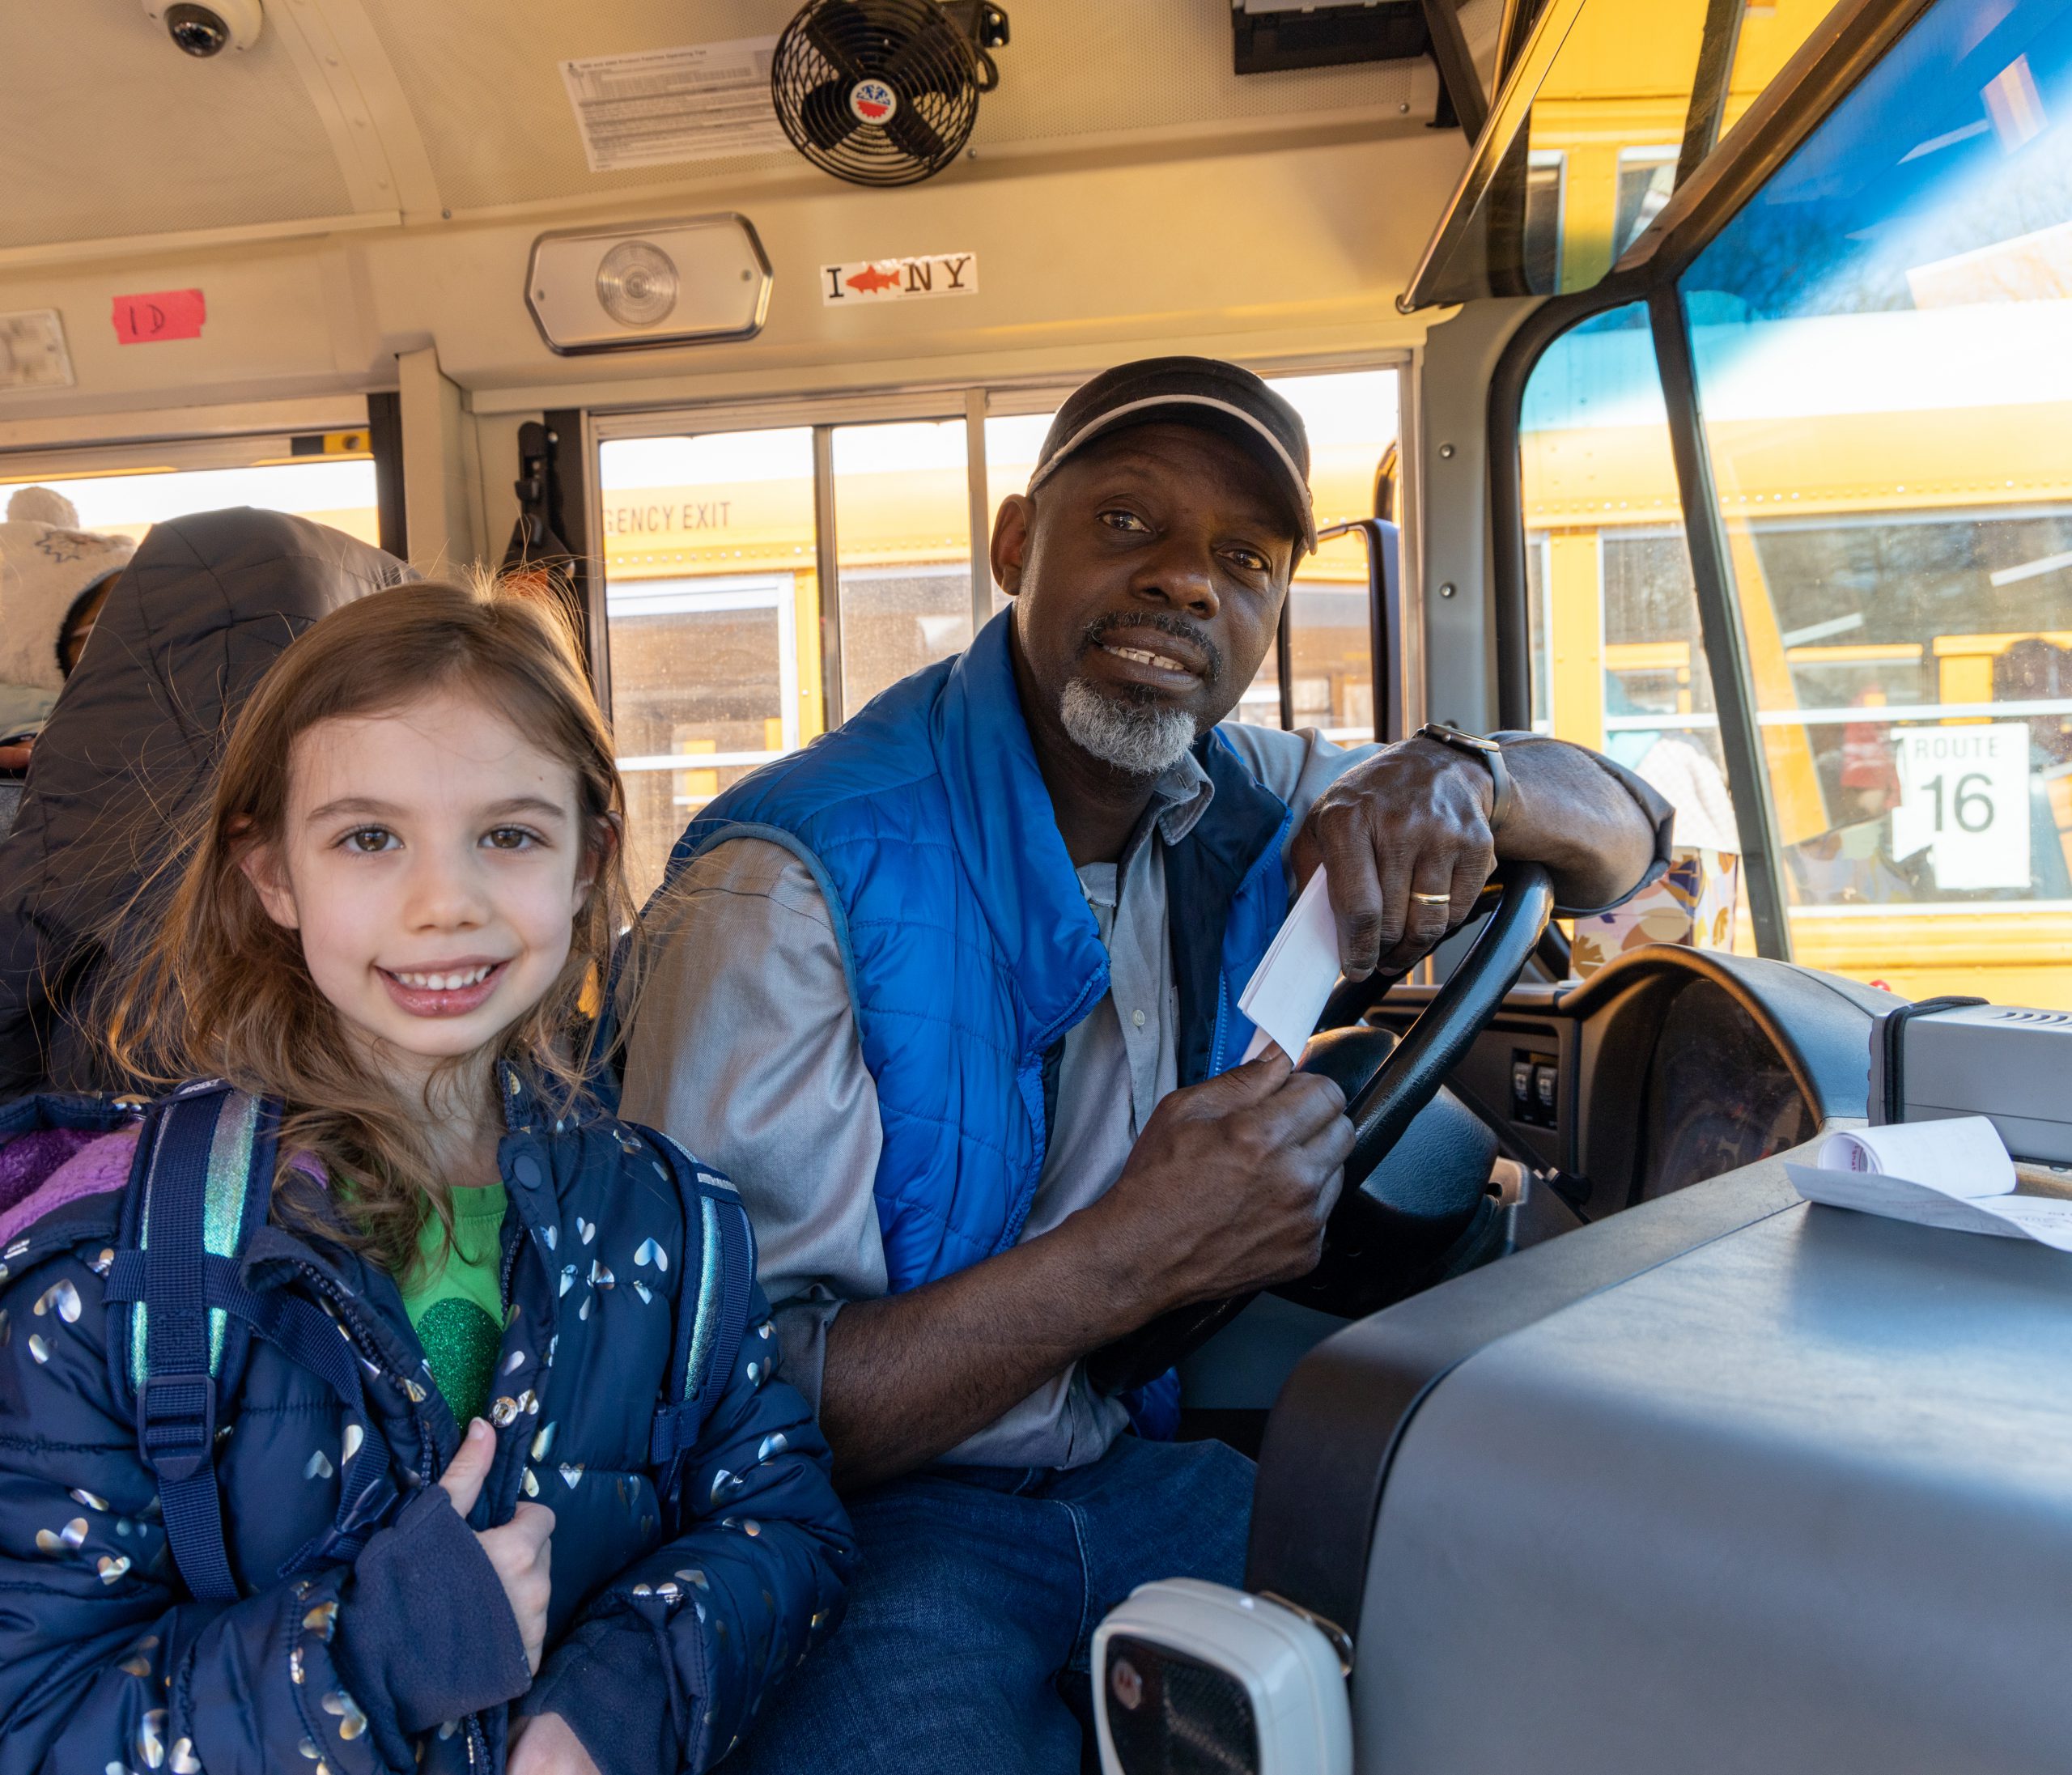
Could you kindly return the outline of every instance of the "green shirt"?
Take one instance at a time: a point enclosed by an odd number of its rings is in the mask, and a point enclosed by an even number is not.
[[[507,1190],[499,1183],[452,1191],[454,1235],[451,1247],[442,1251],[444,1230],[436,1216],[428,1217],[420,1239],[420,1261],[405,1278],[401,1291],[406,1311],[424,1350],[435,1383],[461,1426],[486,1411],[503,1330],[500,1232],[507,1209]]]

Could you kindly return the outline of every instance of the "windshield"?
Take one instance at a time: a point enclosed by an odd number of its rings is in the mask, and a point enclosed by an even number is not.
[[[1936,957],[1990,969],[1994,996],[2072,1003],[2072,973],[2055,960],[2072,936],[2072,6],[2040,0],[1941,0],[1698,257],[1679,283],[1747,660],[1798,958],[1902,983]]]

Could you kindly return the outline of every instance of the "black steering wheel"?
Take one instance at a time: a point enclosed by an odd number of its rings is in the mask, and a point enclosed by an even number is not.
[[[1327,1225],[1318,1270],[1274,1292],[1351,1318],[1376,1311],[1467,1264],[1494,1212],[1482,1187],[1486,1174],[1416,1162],[1387,1164],[1391,1154],[1415,1161],[1413,1126],[1475,1037],[1494,1017],[1546,929],[1555,902],[1550,877],[1541,864],[1514,862],[1499,866],[1477,909],[1494,908],[1467,953],[1399,1041],[1359,1021],[1394,982],[1384,976],[1338,987],[1305,1055],[1303,1069],[1331,1076],[1344,1093],[1357,1136],[1340,1200]],[[1255,1297],[1251,1294],[1174,1309],[1088,1357],[1088,1378],[1098,1391],[1109,1394],[1148,1383],[1211,1336]]]

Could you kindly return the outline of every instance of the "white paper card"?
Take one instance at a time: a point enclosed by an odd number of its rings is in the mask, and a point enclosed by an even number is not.
[[[774,110],[769,82],[775,37],[761,37],[565,61],[560,66],[592,172],[775,152],[790,147]]]
[[[2072,1252],[2072,1200],[2014,1195],[2016,1174],[1995,1126],[1985,1117],[1966,1117],[1887,1126],[1830,1135],[1818,1149],[1819,1167],[1787,1163],[1788,1174],[1802,1197],[1811,1201],[1934,1227],[2030,1240]]]
[[[74,386],[74,380],[60,313],[49,308],[0,314],[0,389]]]
[[[1338,944],[1324,867],[1314,871],[1241,996],[1238,1008],[1258,1028],[1244,1057],[1248,1062],[1263,1052],[1269,1042],[1278,1044],[1293,1061],[1300,1056],[1340,976]]]

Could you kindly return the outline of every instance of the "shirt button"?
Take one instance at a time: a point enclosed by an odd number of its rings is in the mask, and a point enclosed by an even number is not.
[[[1145,1025],[1145,1015],[1143,1010],[1140,1009],[1132,1011],[1132,1018],[1134,1026],[1141,1030]]]

